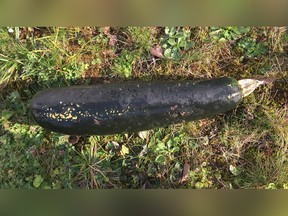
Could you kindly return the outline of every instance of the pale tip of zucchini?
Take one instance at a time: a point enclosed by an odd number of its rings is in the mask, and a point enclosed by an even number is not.
[[[270,78],[266,78],[264,79],[243,79],[238,81],[238,83],[242,91],[242,97],[245,97],[251,94],[255,89],[261,85],[266,84],[268,84],[274,81],[276,79]]]

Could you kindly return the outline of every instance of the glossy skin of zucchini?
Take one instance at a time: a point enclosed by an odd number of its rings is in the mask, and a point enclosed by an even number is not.
[[[242,101],[242,94],[236,79],[226,77],[202,81],[161,81],[145,82],[137,81],[118,83],[104,84],[92,86],[78,86],[48,89],[40,92],[33,97],[30,106],[33,117],[38,124],[53,131],[73,135],[90,135],[95,134],[99,135],[135,132],[169,125],[185,121],[191,121],[214,116],[230,110],[236,107]]]

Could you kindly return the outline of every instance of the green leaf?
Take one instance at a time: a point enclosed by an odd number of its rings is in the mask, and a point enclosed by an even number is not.
[[[169,29],[170,31],[169,27],[166,27],[165,30],[165,34],[169,34]]]
[[[164,51],[164,56],[167,57],[171,57],[171,48],[169,48]]]
[[[168,42],[171,46],[176,45],[176,43],[175,39],[171,38],[168,40]]]
[[[172,147],[173,143],[173,142],[170,138],[167,142],[167,147],[170,148]]]
[[[169,35],[172,36],[176,34],[176,31],[177,33],[176,27],[173,27],[169,28]]]
[[[168,48],[169,45],[165,43],[166,44],[164,44],[161,46],[165,49]]]
[[[181,58],[180,51],[180,49],[176,47],[175,47],[172,49],[171,56],[173,59],[177,59]]]
[[[236,166],[231,165],[230,164],[229,169],[233,175],[238,176],[240,174],[240,170],[235,167]]]
[[[19,27],[15,27],[15,40],[18,41],[20,36],[20,28]]]
[[[250,31],[250,27],[239,27],[238,30],[239,32],[245,34],[243,33],[248,33]]]
[[[36,188],[39,188],[44,180],[42,176],[37,174],[36,174],[33,182],[33,186]]]
[[[221,38],[220,37],[219,42],[225,42],[227,40],[225,38]]]
[[[213,31],[215,31],[221,29],[218,27],[213,27],[213,26],[209,28]]]
[[[180,135],[179,137],[174,137],[173,140],[176,144],[177,143],[181,141]]]
[[[10,111],[11,110],[4,109],[1,113],[1,119],[6,120],[8,120],[13,116],[14,112]]]
[[[198,189],[202,189],[204,186],[205,185],[201,182],[196,182],[195,184],[195,188]]]
[[[6,134],[1,136],[0,137],[0,143],[4,143],[5,144],[8,138],[8,135]]]
[[[257,44],[255,51],[255,55],[258,56],[265,54],[268,50],[268,49],[267,45],[263,43],[258,43],[260,44]]]
[[[124,155],[129,154],[129,148],[124,145],[122,145],[121,150],[120,152],[122,156],[126,156]]]
[[[164,155],[158,155],[155,160],[156,163],[163,164],[164,166],[166,159]]]
[[[166,147],[165,143],[161,142],[157,144],[157,148],[158,150],[162,150],[166,149]]]
[[[189,147],[192,149],[194,149],[198,147],[198,143],[194,140],[189,140],[188,143],[189,143]]]
[[[186,49],[190,49],[194,46],[194,42],[188,42],[186,45]]]
[[[277,189],[277,185],[276,187],[275,183],[270,183],[264,188],[267,189]]]
[[[174,153],[179,152],[180,148],[178,147],[174,147],[171,151],[171,153]]]
[[[223,35],[225,38],[229,38],[230,34],[229,35],[229,31],[224,31]]]

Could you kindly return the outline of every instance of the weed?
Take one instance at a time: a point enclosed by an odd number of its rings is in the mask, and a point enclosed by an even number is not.
[[[131,76],[132,75],[132,71],[134,62],[134,54],[124,49],[115,61],[114,65],[113,70],[115,70],[115,73],[119,75],[127,78]]]
[[[230,41],[234,41],[238,39],[250,31],[250,27],[211,27],[210,30],[210,36],[211,36],[213,40],[220,42]]]
[[[268,50],[268,48],[267,43],[263,42],[256,43],[256,39],[246,38],[241,40],[238,43],[238,47],[245,52],[245,55],[250,58],[253,57],[258,57],[266,54]]]
[[[133,49],[137,49],[138,51],[139,52],[144,54],[143,52],[148,50],[153,44],[155,40],[154,39],[151,35],[151,33],[152,29],[148,27],[127,27],[128,36],[131,38],[127,40],[130,40],[132,45],[133,45]]]
[[[191,34],[191,33],[190,29],[171,27],[167,27],[166,26],[165,31],[166,36],[162,38],[161,38],[163,49],[164,47],[164,56],[168,58],[174,59],[176,60],[181,58],[184,52],[188,50],[193,47],[193,43],[190,38]]]

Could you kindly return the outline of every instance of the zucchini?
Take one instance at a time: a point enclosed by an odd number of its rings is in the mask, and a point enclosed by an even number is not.
[[[202,81],[155,81],[151,82],[135,81],[119,83],[103,84],[92,86],[77,86],[46,89],[36,94],[32,99],[30,105],[32,115],[35,121],[43,127],[56,132],[72,135],[100,135],[136,132],[169,125],[185,121],[191,121],[214,116],[230,110],[236,107],[241,101],[243,96],[241,87],[248,83],[240,83],[233,78],[225,77]]]

